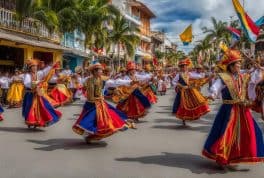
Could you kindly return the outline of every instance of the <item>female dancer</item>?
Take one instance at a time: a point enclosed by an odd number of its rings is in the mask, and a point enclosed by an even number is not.
[[[150,65],[146,65],[145,68],[145,73],[142,74],[145,76],[142,77],[146,78],[149,80],[151,79],[152,81],[146,81],[146,83],[142,88],[141,90],[143,94],[147,97],[151,104],[153,104],[157,103],[158,98],[157,97],[155,94],[156,90],[156,88],[154,88],[153,82],[151,82],[154,80],[153,75],[151,72],[151,68]],[[140,76],[142,76],[143,75],[139,75],[139,76],[139,78],[143,78],[141,77]]]
[[[188,68],[191,64],[191,60],[187,58],[179,62],[179,67],[181,71],[181,72],[177,74],[172,83],[176,88],[177,95],[176,96],[173,107],[173,114],[177,114],[175,116],[183,121],[183,125],[186,125],[185,121],[190,120],[190,121],[199,119],[202,116],[206,114],[210,111],[207,101],[207,99],[200,93],[198,89],[197,89],[202,82],[199,80],[203,79],[199,75],[195,75],[195,73],[188,72]]]
[[[93,76],[89,78],[85,81],[84,87],[86,88],[87,92],[87,100],[83,108],[83,110],[79,118],[73,127],[73,131],[80,135],[84,136],[87,143],[93,140],[99,140],[104,138],[110,136],[118,131],[122,130],[126,128],[126,115],[105,102],[102,91],[103,89],[102,71],[102,67],[100,63],[95,63],[90,66],[90,70]]]
[[[59,105],[63,105],[71,102],[73,97],[71,91],[66,87],[68,82],[70,82],[70,76],[65,75],[60,72],[60,69],[56,69],[55,75],[57,79],[56,83],[57,83],[55,87],[51,90],[50,94],[51,98],[53,98]]]
[[[23,79],[21,75],[18,70],[15,70],[15,74],[14,75],[11,79],[12,82],[10,87],[8,91],[7,97],[8,105],[9,103],[9,108],[16,108],[21,107],[24,93],[24,90]]]
[[[249,107],[250,103],[247,99],[247,87],[249,78],[249,74],[240,74],[241,62],[241,56],[239,51],[226,49],[222,62],[226,69],[225,73],[219,73],[219,78],[215,81],[210,90],[212,99],[216,97],[221,92],[223,103],[219,110],[210,133],[205,143],[203,151],[203,155],[210,159],[214,160],[221,166],[227,166],[227,165],[245,162],[264,162],[264,146],[262,133],[258,125],[253,118]]]
[[[122,88],[126,91],[123,93],[129,93],[129,95],[118,103],[117,108],[118,109],[127,114],[128,118],[133,120],[138,121],[138,119],[146,115],[147,109],[151,107],[151,104],[147,97],[140,91],[141,85],[139,80],[143,81],[146,79],[138,77],[135,72],[136,67],[134,63],[130,61],[127,65],[127,70],[128,74],[125,78],[125,80],[119,80],[118,82],[120,86],[124,86],[131,85],[128,87],[124,87]]]
[[[55,70],[58,66],[57,62],[50,71],[45,69],[41,71],[37,71],[38,61],[34,60],[30,60],[28,63],[28,68],[29,66],[30,72],[24,75],[24,85],[26,89],[26,93],[25,94],[23,103],[22,114],[25,119],[25,122],[28,127],[28,128],[35,127],[33,128],[41,127],[45,127],[53,124],[57,122],[61,116],[61,113],[53,108],[53,107],[48,101],[45,97],[43,93],[43,84],[46,85],[47,81],[43,80],[44,77],[48,75],[49,72],[54,72],[51,70]]]

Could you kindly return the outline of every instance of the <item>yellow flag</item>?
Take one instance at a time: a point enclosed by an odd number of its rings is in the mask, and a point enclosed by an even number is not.
[[[192,42],[193,35],[192,34],[192,25],[189,25],[184,31],[181,35],[180,33],[180,38],[184,45],[187,45]]]

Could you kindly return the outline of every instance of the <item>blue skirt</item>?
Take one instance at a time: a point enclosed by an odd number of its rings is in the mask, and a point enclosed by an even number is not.
[[[127,115],[122,112],[116,109],[108,103],[104,102],[106,109],[104,112],[108,112],[106,113],[111,117],[106,119],[109,124],[110,122],[111,128],[106,125],[108,124],[102,125],[98,125],[98,119],[100,119],[97,114],[97,109],[95,103],[88,102],[87,101],[83,107],[83,110],[79,118],[73,127],[73,131],[80,135],[97,135],[97,138],[103,138],[109,136],[115,132],[123,129],[127,126],[126,125],[125,121],[127,120]],[[101,131],[104,130],[104,132]]]
[[[35,96],[35,94],[31,92],[26,92],[25,96],[24,97],[22,108],[22,114],[24,118],[27,125],[32,126],[44,127],[49,126],[59,121],[62,114],[57,110],[56,111],[53,107],[44,97],[40,96]]]

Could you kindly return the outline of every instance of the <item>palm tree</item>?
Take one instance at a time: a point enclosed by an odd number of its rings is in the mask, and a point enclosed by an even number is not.
[[[176,66],[178,61],[186,56],[184,52],[179,50],[180,51],[175,52],[171,52],[171,51],[168,53],[166,53],[166,58],[169,64]]]
[[[112,23],[113,28],[110,33],[109,38],[115,46],[117,49],[118,66],[120,67],[120,56],[121,46],[123,47],[129,57],[133,56],[135,52],[135,48],[138,43],[139,43],[140,39],[135,33],[135,32],[139,32],[139,29],[131,27],[127,21],[123,16],[119,15],[118,15],[114,17],[113,24]]]
[[[110,22],[113,18],[113,14],[117,14],[118,10],[111,5],[110,5],[108,0],[78,0],[77,7],[78,25],[80,29],[85,35],[85,48],[89,47],[91,48],[98,40],[102,40],[101,34],[105,33],[106,27],[108,22]]]
[[[218,45],[219,44],[221,40],[225,40],[227,38],[225,38],[228,33],[227,30],[227,23],[220,20],[221,21],[217,21],[213,16],[211,19],[213,26],[213,28],[211,28],[203,27],[202,29],[204,33],[207,33],[207,36],[209,39],[214,41],[215,45]]]
[[[18,21],[21,28],[22,24],[23,20],[31,16],[32,10],[32,5],[34,1],[35,0],[16,0],[16,9],[15,7],[16,13],[15,17]]]
[[[48,29],[50,33],[55,32],[53,31],[65,33],[66,32],[72,32],[76,28],[78,23],[77,12],[76,5],[77,7],[77,1],[73,0],[62,0],[58,1],[50,0],[37,0],[36,2],[35,0],[32,8],[33,10],[33,17],[41,21]]]

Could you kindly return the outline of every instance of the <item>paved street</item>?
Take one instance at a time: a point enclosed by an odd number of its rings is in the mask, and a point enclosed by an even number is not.
[[[5,121],[0,124],[0,142],[1,140],[0,153],[1,157],[0,164],[0,178],[120,178],[185,178],[198,177],[205,178],[209,177],[220,178],[224,177],[233,178],[237,177],[242,178],[259,178],[264,176],[264,169],[263,164],[255,165],[247,165],[239,166],[237,171],[231,172],[226,172],[218,169],[214,163],[205,159],[201,155],[201,150],[206,137],[211,127],[218,106],[217,102],[211,104],[212,112],[200,120],[192,123],[188,123],[188,127],[182,127],[181,122],[176,120],[171,114],[171,107],[174,97],[173,91],[171,91],[165,96],[159,97],[159,102],[152,108],[147,116],[138,126],[138,130],[129,130],[125,132],[121,132],[109,138],[94,144],[90,145],[85,144],[82,138],[72,132],[71,127],[80,112],[82,107],[82,103],[76,103],[70,106],[59,108],[63,113],[63,118],[59,123],[51,127],[34,131],[27,129],[23,122],[20,109],[6,110],[4,114]],[[264,129],[264,124],[258,119],[261,124],[262,131]]]

